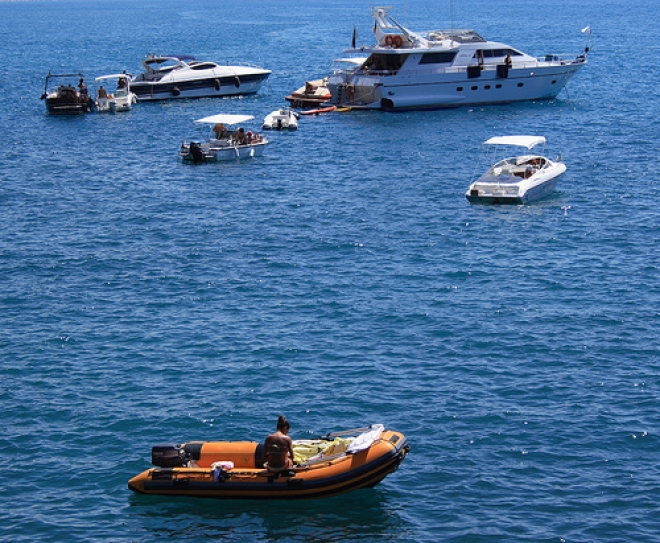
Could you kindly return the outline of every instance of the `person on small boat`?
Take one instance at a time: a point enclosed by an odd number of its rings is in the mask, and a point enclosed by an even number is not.
[[[88,93],[88,90],[85,84],[84,79],[80,78],[78,85],[79,92],[81,96],[85,96],[86,97]]]
[[[268,470],[276,473],[285,469],[289,469],[293,467],[293,460],[294,456],[292,439],[287,435],[290,430],[290,424],[284,416],[280,415],[277,422],[277,428],[276,432],[270,435],[265,439],[264,448],[267,465]]]
[[[109,97],[107,95],[107,92],[103,86],[101,85],[98,90],[98,98],[100,99]]]
[[[238,145],[243,145],[247,142],[245,140],[245,135],[244,128],[240,127],[237,132],[236,137],[236,141]]]
[[[222,139],[223,134],[227,133],[226,132],[226,128],[224,124],[222,123],[216,123],[213,128],[213,131],[215,135],[216,139]]]

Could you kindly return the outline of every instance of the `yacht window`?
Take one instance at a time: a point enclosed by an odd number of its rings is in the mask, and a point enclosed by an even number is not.
[[[500,84],[496,84],[496,89],[501,89],[502,87],[502,85]]]
[[[408,57],[407,53],[402,55],[398,54],[388,54],[372,53],[363,66],[371,71],[379,72],[386,71],[396,73],[406,61]]]
[[[494,56],[493,53],[493,51],[491,50],[485,49],[487,50],[483,50],[483,54],[484,58],[489,58]]]
[[[425,53],[420,60],[418,64],[429,64],[452,63],[457,53],[456,50],[452,52],[443,52]]]
[[[457,91],[460,92],[464,91],[463,90],[463,87],[457,87]]]
[[[508,54],[510,54],[513,56],[520,56],[524,55],[520,52],[512,49],[509,49],[508,52]]]
[[[190,68],[194,70],[202,70],[215,68],[215,65],[211,63],[200,63],[202,64],[191,65]]]

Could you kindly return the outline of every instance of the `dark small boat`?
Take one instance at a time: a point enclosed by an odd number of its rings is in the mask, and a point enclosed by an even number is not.
[[[47,112],[53,114],[64,114],[69,115],[81,114],[93,111],[94,107],[94,99],[89,95],[84,78],[83,73],[53,74],[49,72],[46,78],[43,93],[40,98],[45,101]],[[72,79],[78,79],[78,85],[74,86]]]

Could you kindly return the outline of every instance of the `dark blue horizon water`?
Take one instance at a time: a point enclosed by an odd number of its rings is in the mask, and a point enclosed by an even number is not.
[[[350,43],[354,24],[363,42],[371,43],[370,4],[362,2],[177,2],[101,1],[0,2],[1,45],[0,116],[6,142],[0,153],[0,445],[5,454],[0,541],[251,541],[322,542],[445,541],[660,542],[660,339],[658,131],[660,62],[653,2],[630,2],[454,2],[453,23],[534,54],[581,52],[585,42],[580,30],[590,24],[595,36],[589,63],[554,101],[503,106],[406,113],[354,112],[302,118],[297,134],[274,134],[264,157],[241,163],[183,166],[175,154],[195,118],[222,112],[254,114],[257,124],[307,79],[322,77]],[[282,412],[291,422],[294,439],[377,422],[405,433],[413,449],[399,469],[376,487],[325,500],[298,502],[246,502],[142,497],[127,490],[126,481],[149,466],[152,444],[193,440],[262,439]],[[260,64],[274,72],[258,96],[139,104],[127,114],[50,118],[39,98],[47,71],[83,71],[88,79],[125,69],[135,74],[147,52],[195,54],[199,59]],[[551,155],[561,152],[568,168],[552,198],[524,207],[470,206],[463,196],[476,169],[481,143],[495,134],[544,134]],[[419,0],[394,5],[392,15],[414,30],[450,27],[450,4]]]

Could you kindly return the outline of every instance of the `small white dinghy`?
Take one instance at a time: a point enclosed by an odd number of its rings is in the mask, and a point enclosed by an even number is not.
[[[296,130],[298,127],[298,114],[288,109],[279,109],[272,112],[265,117],[262,128],[268,130],[272,129],[275,130]]]
[[[466,193],[467,200],[472,203],[501,204],[523,204],[538,200],[550,194],[554,189],[559,176],[565,172],[566,167],[560,158],[553,161],[539,154],[526,154],[497,160],[503,149],[514,147],[522,147],[531,151],[535,146],[547,143],[544,136],[520,136],[503,136],[491,138],[484,143],[484,155],[491,166],[487,171],[471,184]]]

